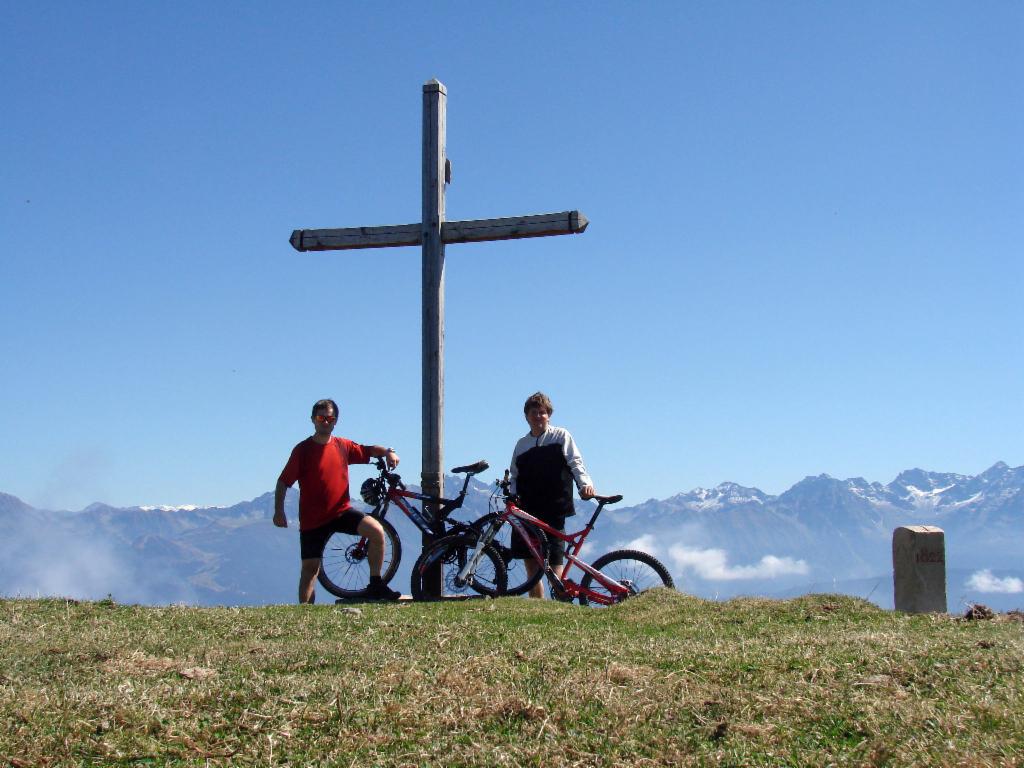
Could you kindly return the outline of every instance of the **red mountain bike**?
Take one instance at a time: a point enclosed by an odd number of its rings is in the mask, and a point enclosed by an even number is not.
[[[509,493],[508,472],[504,480],[497,483],[504,497],[504,510],[486,517],[472,525],[473,530],[454,534],[437,541],[423,552],[412,569],[412,593],[414,598],[425,597],[423,575],[439,560],[442,564],[445,584],[464,589],[467,584],[472,586],[481,563],[489,563],[485,553],[494,549],[501,529],[507,523],[519,533],[537,567],[534,577],[523,580],[504,594],[522,594],[529,590],[543,575],[547,575],[557,599],[566,601],[579,600],[580,604],[611,605],[655,587],[675,588],[672,578],[663,564],[650,554],[636,550],[618,550],[607,553],[589,565],[578,556],[604,507],[621,501],[622,496],[595,496],[598,506],[584,528],[574,533],[565,534],[518,507],[514,498]],[[555,575],[547,560],[548,537],[555,537],[566,544],[565,565],[561,578]],[[574,566],[584,573],[578,583],[567,576]],[[506,548],[498,545],[504,560],[511,555]]]

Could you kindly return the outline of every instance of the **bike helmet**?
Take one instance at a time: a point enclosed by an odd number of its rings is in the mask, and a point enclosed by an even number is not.
[[[364,502],[371,506],[376,506],[381,500],[381,489],[378,481],[373,478],[369,478],[362,483],[360,489],[360,495]]]

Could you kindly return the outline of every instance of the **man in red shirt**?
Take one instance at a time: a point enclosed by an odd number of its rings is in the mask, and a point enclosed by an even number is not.
[[[399,464],[399,457],[392,448],[363,445],[332,435],[339,414],[337,403],[327,398],[314,404],[311,418],[315,431],[313,435],[295,446],[277,482],[275,497],[274,526],[287,527],[288,522],[283,508],[286,489],[298,480],[300,489],[299,510],[300,545],[302,561],[298,597],[300,603],[313,603],[315,598],[315,583],[326,542],[332,533],[339,532],[366,537],[368,544],[367,559],[371,575],[367,597],[382,599],[398,599],[401,595],[383,583],[380,577],[384,553],[385,537],[383,528],[376,519],[352,509],[349,494],[348,465],[354,463],[368,464],[371,458],[383,457],[391,469]]]

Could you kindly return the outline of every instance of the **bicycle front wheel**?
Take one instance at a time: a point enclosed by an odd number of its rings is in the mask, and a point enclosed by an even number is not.
[[[367,539],[358,535],[335,532],[329,537],[324,549],[318,580],[326,590],[338,597],[347,598],[366,597],[370,574]],[[401,542],[398,534],[389,520],[377,518],[385,533],[385,548],[381,575],[383,583],[387,583],[395,576],[401,557]]]
[[[541,556],[541,560],[533,576],[529,575],[525,566],[526,559],[512,557],[512,524],[506,523],[501,526],[491,544],[500,554],[506,568],[507,584],[505,595],[524,595],[543,577],[548,558],[549,542],[545,532],[529,522],[521,521],[528,535]],[[472,523],[471,527],[482,532],[490,526],[498,515],[491,513]]]
[[[411,581],[411,593],[414,599],[430,599],[424,577],[439,561],[441,565],[441,584],[442,596],[452,596],[467,595],[471,592],[492,596],[504,594],[507,586],[506,572],[503,560],[496,549],[489,545],[484,549],[476,567],[463,584],[458,577],[475,551],[477,540],[474,536],[457,535],[442,538],[424,550],[413,567]]]
[[[608,579],[626,588],[627,594],[620,595],[588,573],[581,579],[580,586],[606,596],[614,603],[656,587],[674,588],[674,582],[666,567],[652,555],[641,551],[631,550],[618,550],[604,554],[591,565]],[[589,603],[587,596],[581,595],[579,601],[582,606]]]

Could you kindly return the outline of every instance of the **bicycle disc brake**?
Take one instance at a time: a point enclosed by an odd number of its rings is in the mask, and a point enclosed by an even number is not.
[[[347,562],[352,563],[359,563],[365,560],[367,556],[367,547],[364,541],[360,541],[352,544],[345,549],[345,557]]]

